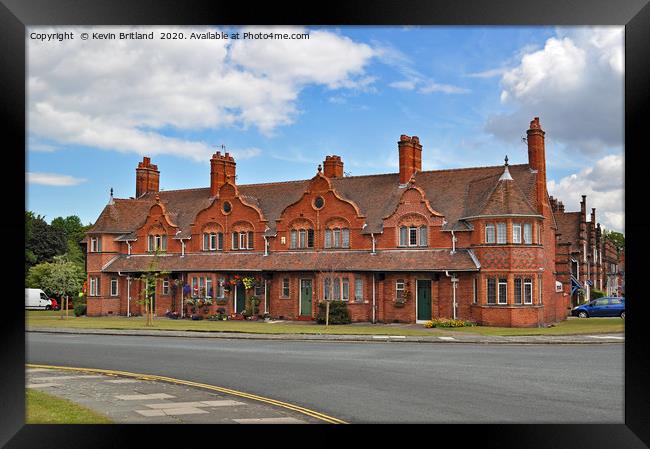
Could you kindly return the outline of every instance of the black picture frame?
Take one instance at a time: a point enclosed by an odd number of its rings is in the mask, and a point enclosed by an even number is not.
[[[505,0],[443,1],[338,0],[302,7],[294,3],[261,2],[253,7],[248,2],[120,0],[75,1],[71,0],[0,0],[0,47],[2,52],[0,76],[4,153],[2,198],[5,212],[0,223],[4,243],[10,245],[5,251],[6,283],[11,286],[5,295],[1,365],[4,381],[0,384],[1,412],[0,444],[11,448],[94,447],[131,447],[144,445],[138,438],[145,434],[149,444],[172,443],[177,435],[187,445],[200,445],[234,432],[202,427],[147,426],[144,430],[139,426],[41,426],[24,424],[24,400],[25,326],[23,316],[22,293],[12,284],[23,276],[13,255],[23,253],[18,247],[25,230],[21,212],[26,200],[18,197],[16,186],[24,185],[25,156],[18,150],[25,146],[25,27],[31,25],[277,24],[335,25],[625,25],[625,188],[627,249],[626,294],[627,304],[625,355],[625,424],[543,425],[433,425],[417,430],[363,426],[311,427],[295,436],[293,428],[244,431],[243,435],[253,435],[252,445],[276,440],[281,444],[314,444],[312,433],[321,433],[333,444],[362,431],[364,445],[385,443],[389,434],[403,444],[449,445],[447,438],[465,445],[495,448],[642,448],[650,445],[650,398],[647,387],[650,352],[644,319],[648,319],[648,301],[641,293],[641,270],[644,266],[650,222],[645,216],[644,181],[648,177],[644,151],[648,151],[646,126],[650,80],[648,45],[650,41],[650,7],[647,0],[608,1],[573,0],[569,2]]]

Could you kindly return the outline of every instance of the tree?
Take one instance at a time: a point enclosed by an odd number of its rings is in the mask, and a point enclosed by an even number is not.
[[[80,291],[85,280],[85,272],[76,264],[66,260],[61,256],[55,256],[53,263],[47,262],[39,264],[31,268],[28,274],[27,283],[30,287],[37,288],[41,288],[49,294],[76,295]]]
[[[146,326],[153,326],[153,317],[155,312],[154,308],[155,304],[154,303],[156,288],[158,280],[168,275],[169,272],[158,270],[158,251],[157,249],[148,268],[137,278],[145,285],[140,294],[141,298],[140,303],[145,306]]]
[[[605,230],[603,234],[604,238],[612,242],[616,247],[619,253],[625,248],[625,237],[623,233],[618,232],[610,230]]]
[[[26,211],[25,215],[26,221],[25,229],[26,233],[25,249],[26,253],[26,269],[38,263],[52,261],[54,257],[65,253],[67,249],[67,241],[65,233],[62,228],[55,228],[48,224],[40,215],[36,216],[31,212]]]

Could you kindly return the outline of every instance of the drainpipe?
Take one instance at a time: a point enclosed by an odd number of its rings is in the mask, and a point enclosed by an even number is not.
[[[455,231],[451,230],[452,242],[452,249],[451,254],[454,254],[456,251],[456,247],[455,245],[457,240],[454,234],[454,232]]]
[[[265,235],[263,236],[264,240],[264,256],[268,256],[268,237]],[[266,286],[266,281],[265,284]]]
[[[267,294],[267,279],[264,279],[264,306],[265,314],[268,313]]]
[[[178,239],[180,240],[182,248],[182,252],[181,257],[184,257],[185,253],[185,244],[182,238]]]
[[[126,241],[128,249],[128,251],[127,255],[130,256],[131,254],[131,245],[129,241]]]
[[[376,250],[376,244],[374,234],[375,233],[371,233],[372,243],[372,254],[375,254]]]
[[[446,276],[451,278],[452,286],[453,308],[452,310],[453,314],[453,319],[457,319],[456,306],[457,306],[456,301],[456,291],[458,279],[454,275],[450,275],[447,269],[445,272]]]
[[[372,282],[372,323],[376,325],[376,294],[375,277],[375,273],[373,273]],[[374,243],[374,238],[373,241]]]
[[[131,277],[129,276],[127,276],[127,317],[130,317],[130,293]]]

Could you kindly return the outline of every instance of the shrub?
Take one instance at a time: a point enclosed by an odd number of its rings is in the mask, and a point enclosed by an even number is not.
[[[347,303],[343,301],[330,301],[329,320],[329,324],[347,324],[351,323],[351,318],[347,307]],[[326,303],[323,301],[318,304],[318,314],[316,319],[319,324],[325,324],[326,310]]]
[[[76,304],[74,307],[74,312],[75,316],[81,316],[86,314],[86,308],[87,308],[86,304]]]
[[[590,294],[590,298],[591,300],[603,297],[605,296],[605,292],[602,291],[594,288],[595,289],[591,289]]]
[[[437,318],[426,322],[424,325],[427,328],[431,328],[435,327],[440,328],[465,327],[469,327],[476,326],[476,323],[471,321],[458,320],[443,318]]]

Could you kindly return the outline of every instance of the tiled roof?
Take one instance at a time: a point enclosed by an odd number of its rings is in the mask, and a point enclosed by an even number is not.
[[[276,252],[265,256],[261,253],[207,253],[179,255],[175,254],[157,256],[153,265],[154,256],[146,255],[119,256],[105,266],[102,271],[107,272],[136,272],[145,271],[154,265],[156,270],[170,271],[440,271],[444,270],[461,271],[478,271],[478,267],[467,250],[459,250],[452,255],[448,249],[442,250],[384,250],[373,255],[368,251],[287,252]]]
[[[513,188],[507,187],[503,193],[499,190],[498,181],[503,171],[503,166],[482,167],[418,172],[414,177],[416,185],[423,189],[433,209],[444,215],[446,221],[445,230],[471,230],[471,225],[462,221],[462,217],[475,215],[483,210],[517,213],[535,213],[536,204],[535,185],[536,174],[530,170],[527,164],[509,166],[513,181],[507,181]],[[198,188],[145,194],[137,199],[115,199],[113,203],[106,206],[89,232],[131,233],[143,224],[150,208],[158,195],[170,218],[182,231],[177,237],[188,238],[191,225],[197,213],[211,204],[210,188]],[[366,218],[367,225],[363,233],[382,232],[382,220],[395,210],[405,188],[399,185],[399,173],[344,177],[331,179],[332,185],[340,196],[355,203]],[[300,199],[311,180],[301,180],[275,183],[239,185],[238,190],[244,201],[260,208],[268,222],[269,234],[275,234],[275,221],[286,207]]]
[[[561,234],[556,241],[559,243],[571,243],[570,250],[572,252],[579,251],[578,244],[580,225],[580,212],[554,212],[555,218],[558,228],[557,232]]]

